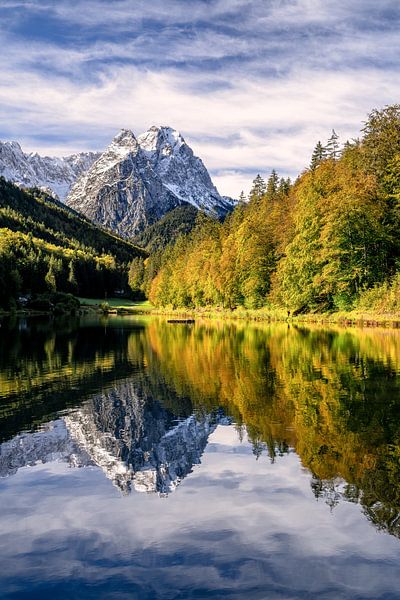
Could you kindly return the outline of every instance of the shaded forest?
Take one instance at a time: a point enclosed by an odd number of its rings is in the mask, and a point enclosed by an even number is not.
[[[7,309],[15,307],[18,296],[25,294],[32,296],[39,294],[61,292],[92,297],[102,297],[115,294],[115,290],[128,291],[128,276],[129,266],[133,258],[139,256],[144,257],[148,254],[136,246],[107,231],[103,230],[67,207],[49,197],[39,190],[24,191],[0,177],[0,308]]]

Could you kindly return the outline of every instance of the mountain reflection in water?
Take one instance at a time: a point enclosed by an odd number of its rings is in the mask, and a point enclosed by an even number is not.
[[[0,477],[10,481],[27,466],[65,464],[83,473],[97,467],[125,496],[132,492],[157,492],[162,498],[170,494],[190,474],[200,482],[202,458],[217,430],[235,431],[235,453],[249,450],[253,461],[269,461],[271,474],[280,462],[297,455],[316,501],[321,501],[328,513],[347,503],[360,506],[365,525],[400,538],[400,333],[388,330],[365,330],[237,323],[198,322],[195,326],[172,326],[161,319],[115,318],[102,320],[84,318],[50,323],[39,319],[2,322],[0,352]],[[219,485],[231,485],[233,506],[240,500],[235,471],[223,471]]]

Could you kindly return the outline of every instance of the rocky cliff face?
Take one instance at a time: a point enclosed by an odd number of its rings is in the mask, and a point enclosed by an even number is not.
[[[97,223],[126,237],[133,237],[178,206],[188,203],[214,218],[222,218],[233,209],[234,204],[232,200],[219,194],[212,182],[209,173],[200,158],[196,157],[181,135],[172,128],[154,126],[136,139],[131,130],[122,130],[103,153],[80,153],[60,158],[40,156],[36,153],[25,154],[17,142],[0,142],[0,175],[22,187],[38,187],[58,198]]]
[[[150,162],[142,151],[133,133],[128,130],[122,130],[113,140],[111,144],[100,157],[85,174],[81,176],[73,187],[66,201],[68,205],[99,224],[115,231],[124,236],[131,236],[162,217],[167,212],[180,204],[180,200],[176,197],[163,185],[161,180],[153,170]]]
[[[110,228],[124,236],[130,237],[137,234],[150,224],[154,223],[171,210],[184,203],[188,203],[216,218],[225,216],[233,207],[233,203],[219,195],[202,161],[195,156],[180,134],[169,127],[153,127],[136,139],[132,131],[126,130],[121,131],[102,155],[92,166],[89,171],[78,179],[67,198],[67,204],[103,226]]]
[[[44,190],[63,201],[65,200],[72,186],[78,177],[88,170],[96,159],[100,157],[100,153],[88,152],[75,154],[61,158],[53,157],[43,157],[36,153],[25,154],[18,142],[12,142],[0,142],[0,175],[24,188],[37,187]]]
[[[87,454],[77,444],[70,435],[63,419],[59,419],[48,424],[40,431],[33,433],[21,433],[10,440],[0,444],[0,477],[4,477],[16,474],[19,469],[28,466],[33,466],[39,463],[46,463],[54,461],[63,461],[75,467],[80,467],[93,464]]]
[[[169,127],[159,127],[153,126],[145,133],[139,136],[138,143],[165,187],[171,191],[180,200],[189,203],[212,216],[221,217],[225,216],[228,211],[232,210],[232,200],[221,196],[213,184],[209,174],[201,159],[196,157],[179,132]]]

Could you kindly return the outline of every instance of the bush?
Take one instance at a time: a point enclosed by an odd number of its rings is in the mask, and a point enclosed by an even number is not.
[[[357,307],[358,310],[373,311],[381,313],[387,313],[400,312],[400,273],[397,273],[390,282],[385,282],[381,284],[364,291],[360,296]]]
[[[71,294],[56,292],[48,292],[50,293],[40,294],[31,299],[26,305],[28,309],[59,314],[73,314],[80,308],[80,301]]]

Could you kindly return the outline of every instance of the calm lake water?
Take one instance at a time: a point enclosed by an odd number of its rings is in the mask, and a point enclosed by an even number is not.
[[[152,599],[221,598],[281,600],[304,599],[333,600],[399,600],[400,587],[400,333],[392,331],[200,322],[193,325],[172,325],[161,319],[118,317],[106,319],[30,320],[2,321],[0,329],[0,598],[41,599]]]

